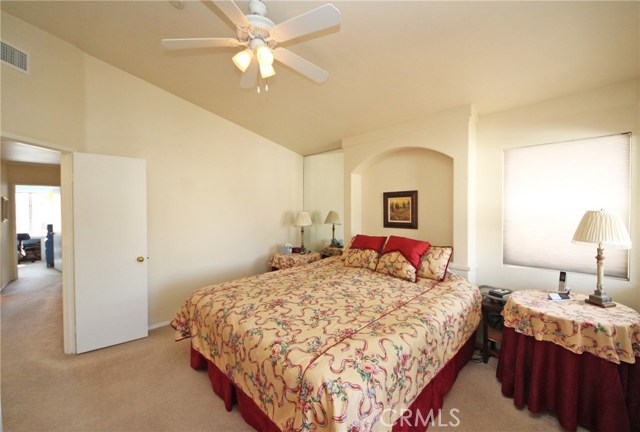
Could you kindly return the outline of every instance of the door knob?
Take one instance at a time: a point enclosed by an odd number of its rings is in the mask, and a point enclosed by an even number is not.
[[[138,262],[144,262],[144,257],[142,256],[138,256],[137,259]]]

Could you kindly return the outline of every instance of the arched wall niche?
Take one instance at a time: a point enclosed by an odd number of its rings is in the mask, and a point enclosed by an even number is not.
[[[453,245],[453,158],[442,153],[422,147],[401,147],[384,152],[365,162],[355,171],[361,178],[362,233],[374,235],[396,235],[425,240],[435,245]],[[418,190],[418,229],[383,228],[383,192]]]
[[[423,174],[409,173],[397,179],[392,176],[374,181],[369,174],[381,175],[376,167],[388,165],[396,168],[407,155],[413,154],[442,166],[445,159],[450,161],[450,176],[441,183],[451,190],[451,212],[449,233],[441,234],[431,239],[423,239],[437,243],[446,242],[448,235],[454,248],[454,260],[450,267],[457,273],[473,281],[475,276],[475,188],[471,183],[475,177],[475,130],[476,118],[473,107],[469,105],[379,130],[343,139],[342,145],[344,153],[345,207],[344,233],[347,240],[355,234],[375,229],[374,223],[379,224],[376,234],[392,234],[416,238],[431,235],[433,231],[416,235],[416,230],[385,230],[382,225],[382,198],[369,189],[374,184],[376,188],[385,187],[394,188],[394,180],[408,186],[401,189],[389,189],[384,191],[405,190],[421,190],[425,181]],[[424,220],[419,210],[419,223]],[[424,196],[419,193],[419,205]],[[445,214],[446,210],[442,209],[439,215]],[[432,187],[437,187],[435,180]],[[408,187],[413,182],[414,187]]]

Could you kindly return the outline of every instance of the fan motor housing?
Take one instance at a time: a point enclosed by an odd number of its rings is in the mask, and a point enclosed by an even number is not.
[[[248,43],[253,39],[259,38],[263,40],[271,46],[270,35],[270,29],[274,27],[275,23],[266,17],[258,15],[248,15],[246,16],[251,26],[241,27],[237,27],[237,36],[239,41],[244,44]]]
[[[250,0],[249,5],[249,7],[251,14],[261,15],[262,16],[266,16],[267,14],[267,8],[265,4],[260,0]]]

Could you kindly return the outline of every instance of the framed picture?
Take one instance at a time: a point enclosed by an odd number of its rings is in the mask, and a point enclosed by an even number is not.
[[[383,193],[383,213],[384,220],[383,227],[394,228],[418,229],[418,191],[403,191],[401,192],[389,192]]]

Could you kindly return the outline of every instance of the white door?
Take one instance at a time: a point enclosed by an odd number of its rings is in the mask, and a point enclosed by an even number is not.
[[[75,304],[76,352],[81,353],[148,336],[147,282],[146,160],[81,153],[73,153],[73,192]]]

